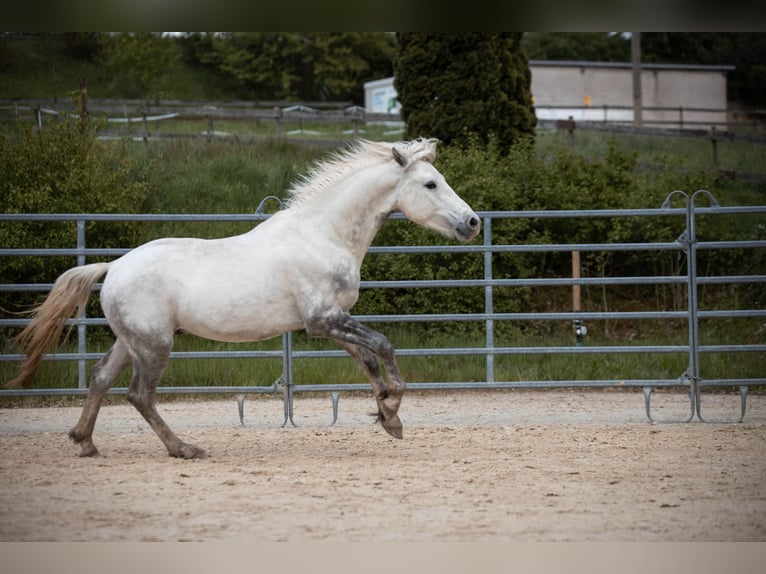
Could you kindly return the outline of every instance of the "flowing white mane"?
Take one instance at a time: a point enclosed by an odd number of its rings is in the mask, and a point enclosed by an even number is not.
[[[304,203],[320,191],[328,188],[340,181],[350,174],[369,166],[376,165],[395,160],[392,149],[395,147],[403,157],[409,161],[422,160],[433,162],[435,158],[437,140],[433,139],[419,138],[411,141],[395,142],[375,142],[367,140],[359,140],[351,145],[348,149],[334,153],[329,158],[320,161],[313,165],[308,174],[297,181],[288,191],[287,208]]]

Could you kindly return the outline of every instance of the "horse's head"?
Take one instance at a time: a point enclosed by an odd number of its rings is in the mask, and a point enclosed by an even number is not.
[[[439,232],[448,237],[463,241],[471,240],[479,233],[481,225],[480,217],[455,192],[446,181],[445,177],[431,164],[435,158],[436,140],[415,140],[407,144],[395,144],[392,149],[393,157],[404,173],[399,181],[397,192],[397,207],[407,218],[416,223]]]

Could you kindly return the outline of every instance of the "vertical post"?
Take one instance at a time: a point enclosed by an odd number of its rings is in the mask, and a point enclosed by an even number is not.
[[[80,81],[79,112],[80,130],[84,133],[87,127],[88,120],[87,99],[87,79],[81,76]]]
[[[715,126],[711,126],[711,130],[710,135],[712,147],[712,157],[713,167],[716,168],[718,167],[718,163],[717,144],[718,139]]]
[[[78,342],[78,354],[85,354],[87,350],[86,326],[81,319],[85,319],[87,310],[83,309],[77,324]],[[85,227],[85,221],[77,219],[77,251],[84,250],[86,246]],[[78,388],[86,388],[87,376],[87,367],[85,358],[78,359]],[[86,256],[83,254],[77,254],[77,266],[83,266],[86,262]]]
[[[692,381],[696,409],[698,417],[702,420],[700,408],[700,385],[701,381],[700,358],[700,349],[698,315],[697,263],[697,241],[696,237],[695,198],[701,193],[708,196],[711,207],[719,207],[718,202],[712,194],[706,190],[698,190],[689,196],[687,200],[688,278],[689,333],[690,354],[689,361],[689,375]]]
[[[38,130],[41,130],[42,126],[41,105],[37,104],[34,109],[35,120],[35,124]]]
[[[572,251],[572,275],[573,279],[579,279],[581,276],[581,270],[580,251],[574,250],[576,251]],[[581,310],[581,284],[575,284],[572,286],[573,302],[573,312],[578,314]],[[576,345],[579,346],[585,333],[581,319],[576,317],[573,322],[576,338]]]
[[[689,355],[688,375],[690,382],[690,392],[695,399],[692,408],[692,417],[699,398],[699,342],[697,309],[698,303],[697,299],[696,254],[696,235],[693,198],[686,197],[686,232],[687,254],[687,288]]]
[[[208,143],[210,143],[212,139],[214,132],[213,122],[212,115],[208,114],[207,117],[207,128],[206,139]]]
[[[572,251],[572,275],[573,279],[579,279],[581,275],[580,251]],[[573,284],[573,311],[577,312],[581,311],[581,285],[577,284]]]
[[[641,47],[640,32],[632,32],[631,39],[632,71],[633,93],[634,125],[642,125],[642,97],[641,74]]]
[[[282,113],[281,109],[277,107],[274,108],[275,113],[276,131],[276,135],[277,139],[282,139],[282,122],[281,124]]]
[[[493,351],[495,346],[494,337],[494,320],[488,317],[485,321],[485,342],[486,348],[489,352],[486,356],[486,382],[493,383],[495,379],[494,360],[494,354],[490,351]],[[492,252],[487,248],[484,252],[484,279],[488,281],[493,279],[492,258]],[[492,246],[491,229],[491,217],[485,216],[483,223],[484,227],[483,232],[483,245],[488,248]],[[485,285],[485,313],[490,314],[494,312],[493,299],[493,289],[492,285]]]
[[[696,413],[696,404],[695,400],[698,396],[699,368],[698,354],[699,348],[697,335],[696,286],[696,240],[693,219],[693,202],[687,193],[681,190],[674,190],[666,198],[662,205],[663,210],[670,207],[673,196],[680,195],[684,199],[686,210],[685,230],[677,240],[681,245],[687,257],[687,282],[688,342],[689,366],[683,375],[689,382],[690,414],[689,418],[683,422],[690,422]],[[649,397],[651,393],[651,387],[646,387],[644,392],[647,409],[647,416],[649,416]]]
[[[292,332],[283,333],[282,339],[283,353],[283,379],[285,384],[284,405],[285,417],[283,425],[284,427],[289,419],[292,426],[296,426],[293,420],[293,375],[292,352]]]

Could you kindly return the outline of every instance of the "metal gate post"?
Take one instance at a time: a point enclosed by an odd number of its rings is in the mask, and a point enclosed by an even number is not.
[[[695,409],[699,404],[700,364],[699,357],[698,295],[697,282],[697,251],[696,222],[694,210],[695,206],[695,196],[702,190],[699,190],[690,196],[686,197],[687,216],[686,245],[687,250],[688,284],[689,332],[689,377],[691,381],[695,399]],[[705,192],[710,198],[712,204],[717,206],[717,202],[709,192]]]
[[[86,257],[83,252],[86,247],[86,221],[79,218],[76,223],[77,229],[77,249],[82,253],[77,255],[77,265],[82,266],[86,264]],[[78,353],[84,355],[87,351],[87,345],[86,326],[84,320],[86,317],[86,308],[83,308],[77,322],[77,329]],[[82,389],[87,387],[87,367],[86,360],[82,358],[78,360],[78,388]]]
[[[283,359],[283,370],[282,379],[285,385],[283,398],[284,404],[284,410],[285,418],[282,427],[286,425],[289,420],[293,427],[298,426],[294,423],[293,416],[293,397],[294,399],[293,387],[292,338],[292,332],[287,332],[282,335]]]
[[[695,199],[700,194],[706,195],[709,199],[711,207],[719,207],[719,203],[708,190],[698,190],[690,195],[683,191],[675,190],[668,195],[662,205],[663,209],[668,208],[674,195],[680,195],[684,198],[686,210],[686,229],[677,241],[681,243],[687,256],[687,292],[689,361],[687,370],[681,377],[688,380],[691,405],[691,414],[688,420],[676,422],[689,422],[696,413],[699,419],[703,420],[700,411],[700,384],[701,380],[700,365],[700,348],[698,310],[697,267],[697,246],[695,210]],[[650,415],[649,402],[650,389],[645,387],[644,391],[648,417],[652,420]]]
[[[495,346],[494,335],[494,320],[488,317],[485,321],[485,344],[488,351],[493,351]],[[488,249],[484,251],[484,279],[490,282],[493,278],[492,257],[492,251]],[[486,383],[492,383],[495,381],[494,358],[494,354],[487,352],[486,359]],[[488,248],[492,246],[491,227],[492,218],[486,215],[483,222],[484,226],[483,235],[483,245]],[[490,314],[494,313],[493,298],[493,288],[491,284],[485,285],[485,313]]]
[[[742,422],[745,415],[748,386],[740,386],[740,400],[741,414],[739,419],[711,421],[703,418],[701,410],[701,387],[700,350],[698,316],[697,275],[697,260],[696,256],[697,248],[695,210],[695,199],[697,195],[702,194],[708,196],[711,208],[721,207],[713,195],[707,190],[696,190],[687,200],[687,222],[689,250],[689,309],[690,355],[690,376],[694,382],[693,388],[696,413],[699,420],[703,422],[712,422],[729,423]]]
[[[685,230],[677,239],[687,257],[687,290],[688,332],[688,354],[689,360],[687,370],[679,377],[679,381],[686,380],[689,385],[690,415],[686,420],[676,420],[656,421],[651,417],[650,401],[652,388],[648,386],[644,388],[645,407],[647,416],[651,422],[678,423],[688,423],[694,418],[697,403],[699,380],[699,345],[697,303],[696,252],[696,232],[694,222],[694,212],[693,201],[686,192],[679,190],[674,190],[666,198],[661,207],[663,209],[669,208],[673,195],[679,195],[683,197],[686,209]],[[711,200],[717,204],[711,194]]]

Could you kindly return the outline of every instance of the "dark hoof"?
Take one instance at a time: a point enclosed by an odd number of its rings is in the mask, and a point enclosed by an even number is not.
[[[393,437],[399,439],[403,439],[403,426],[397,414],[395,414],[388,419],[383,419],[382,424],[383,428]]]
[[[186,444],[182,444],[178,450],[170,453],[170,455],[177,458],[187,459],[202,459],[207,457],[206,452],[202,449],[198,447],[191,445]]]
[[[79,457],[85,458],[86,457],[99,457],[100,455],[99,451],[97,450],[95,446],[91,445],[87,447],[83,444],[81,450]]]
[[[70,439],[81,447],[81,451],[78,457],[96,457],[100,455],[92,440],[90,437],[83,437],[78,434],[75,429],[69,431],[68,435]]]

